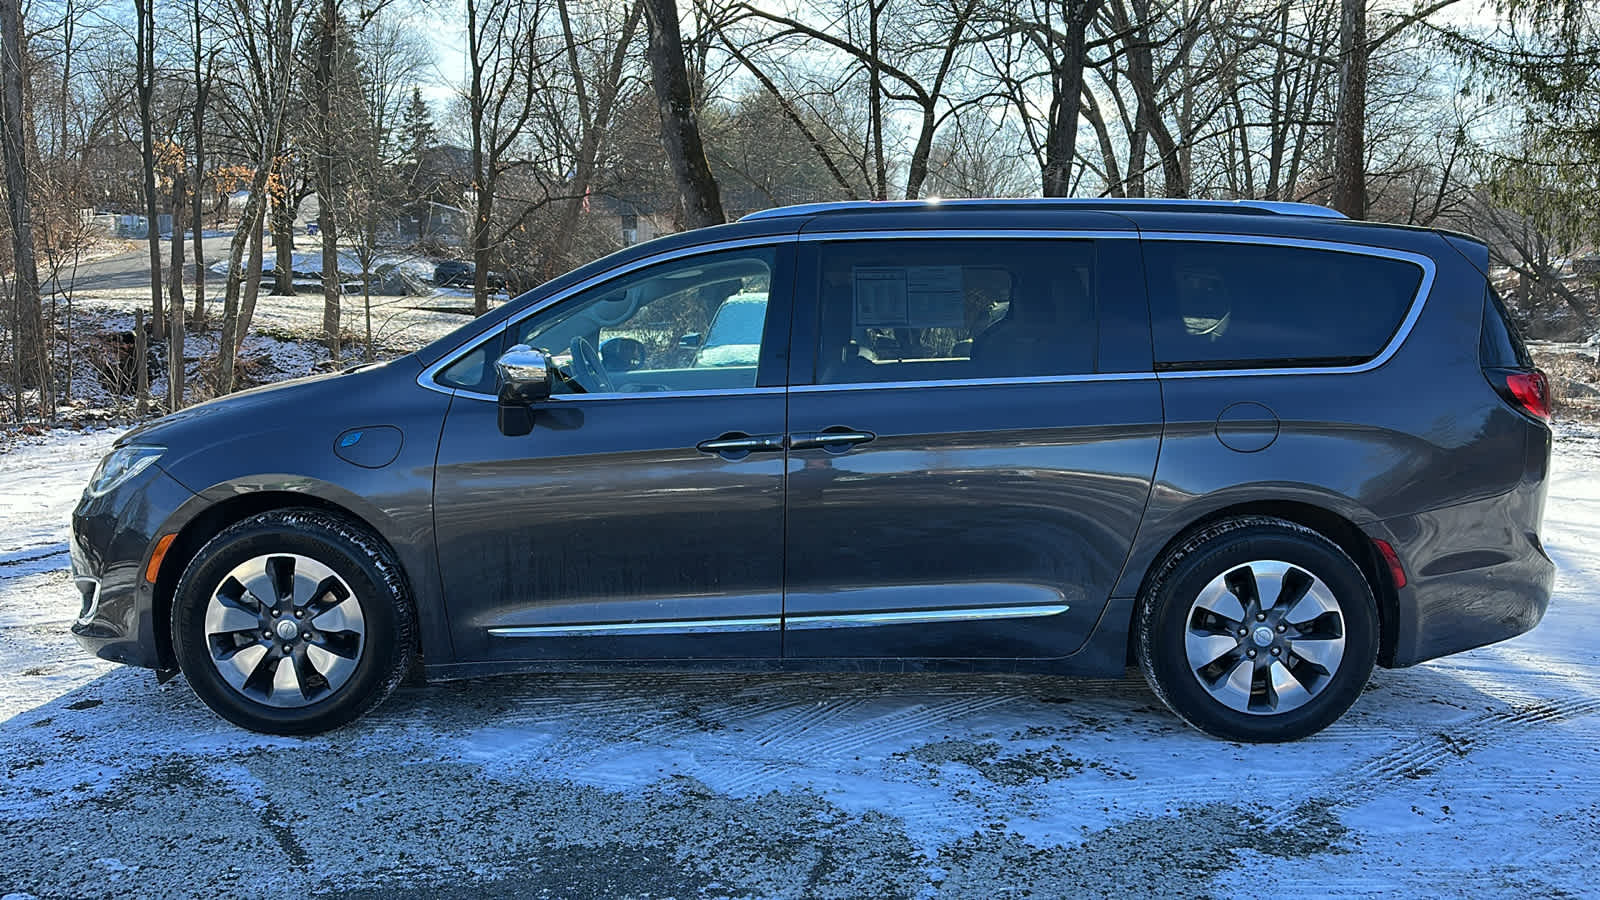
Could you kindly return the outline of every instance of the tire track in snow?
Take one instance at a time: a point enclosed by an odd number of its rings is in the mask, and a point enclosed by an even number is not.
[[[1380,793],[1385,787],[1427,776],[1440,766],[1461,758],[1496,738],[1600,712],[1600,698],[1568,698],[1484,714],[1417,737],[1346,771],[1338,780],[1336,788],[1319,798],[1308,798],[1308,802],[1320,802],[1326,809],[1355,806]],[[1275,829],[1287,827],[1301,813],[1298,806],[1283,808],[1262,820],[1264,826]]]
[[[819,728],[826,728],[839,717],[862,704],[865,700],[858,698],[838,698],[811,705],[797,714],[773,723],[753,737],[750,742],[760,747],[775,750],[795,744]]]
[[[11,548],[4,550],[0,550],[0,567],[10,567],[67,555],[69,551],[68,545],[64,542],[55,542],[48,544]]]
[[[982,696],[946,701],[887,714],[856,725],[845,733],[831,740],[801,746],[810,754],[823,757],[841,755],[881,742],[946,723],[993,707],[1012,702],[1018,699],[1017,695],[1004,694]]]

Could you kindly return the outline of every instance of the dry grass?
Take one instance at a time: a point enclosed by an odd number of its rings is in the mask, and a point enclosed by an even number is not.
[[[1545,372],[1549,379],[1553,414],[1560,419],[1600,423],[1600,351],[1595,348],[1557,345],[1542,345],[1531,348],[1537,365]]]

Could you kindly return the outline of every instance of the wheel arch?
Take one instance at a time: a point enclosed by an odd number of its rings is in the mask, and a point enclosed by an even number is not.
[[[300,508],[320,511],[346,520],[368,532],[387,549],[395,561],[406,584],[415,612],[420,613],[417,578],[403,555],[371,516],[363,516],[353,509],[354,504],[342,504],[319,493],[273,488],[242,491],[234,488],[221,498],[208,503],[204,494],[197,497],[204,504],[183,521],[159,565],[152,591],[152,611],[158,658],[164,668],[175,669],[177,659],[171,636],[172,610],[177,585],[183,573],[204,545],[224,530],[251,517],[276,510]],[[418,628],[418,653],[424,649],[423,629]]]
[[[1355,522],[1338,512],[1310,502],[1291,500],[1257,500],[1232,504],[1208,511],[1179,529],[1157,552],[1140,579],[1137,596],[1139,602],[1133,603],[1128,634],[1128,661],[1133,661],[1137,632],[1135,625],[1140,604],[1147,595],[1155,576],[1168,556],[1197,532],[1224,520],[1248,516],[1267,516],[1280,519],[1311,529],[1334,543],[1356,563],[1373,593],[1377,604],[1379,623],[1378,665],[1392,667],[1396,645],[1399,598],[1393,579],[1372,541]]]

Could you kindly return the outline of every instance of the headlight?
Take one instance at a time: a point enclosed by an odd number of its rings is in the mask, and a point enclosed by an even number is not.
[[[114,450],[102,460],[91,479],[87,489],[90,496],[102,496],[139,473],[155,462],[164,451],[163,447],[128,445]]]

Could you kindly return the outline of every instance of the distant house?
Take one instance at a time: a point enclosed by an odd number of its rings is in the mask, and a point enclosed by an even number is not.
[[[678,230],[671,211],[664,212],[655,204],[646,201],[607,196],[592,196],[587,202],[586,217],[595,231],[613,235],[621,246],[630,246]]]
[[[109,219],[110,233],[114,236],[133,239],[142,239],[148,237],[148,217],[136,214],[122,214],[108,217],[97,217],[103,220]],[[170,236],[173,216],[169,213],[160,213],[157,219],[158,235]]]
[[[252,193],[246,189],[240,189],[226,195],[224,211],[225,215],[230,218],[236,218],[242,215]]]
[[[389,221],[379,227],[378,236],[381,243],[393,246],[423,245],[456,248],[465,246],[472,219],[472,213],[460,207],[432,201],[422,201],[402,210]]]

